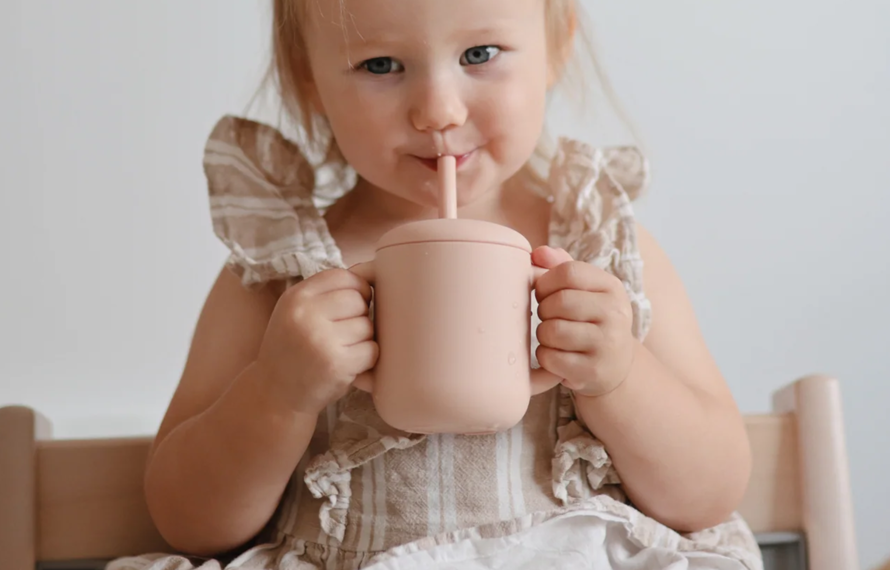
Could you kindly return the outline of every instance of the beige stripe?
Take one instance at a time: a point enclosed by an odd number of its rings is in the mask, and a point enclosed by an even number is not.
[[[262,259],[270,257],[283,251],[288,251],[301,247],[301,240],[296,236],[290,236],[259,247],[244,247],[243,252],[249,257],[253,259]]]
[[[206,152],[221,154],[229,154],[237,157],[244,161],[258,176],[262,176],[263,172],[253,164],[253,161],[244,154],[244,150],[239,145],[231,143],[224,139],[218,138],[210,138],[204,148]],[[268,136],[257,133],[257,140],[269,140]]]
[[[300,205],[310,205],[312,200],[298,199],[285,200],[280,197],[268,197],[242,196],[218,195],[210,197],[209,201],[212,208],[228,207],[232,207],[248,209],[259,209],[264,210],[273,209],[293,212],[294,206],[291,202],[296,202]]]
[[[325,570],[342,570],[338,567],[339,565],[339,559],[335,552],[331,552],[327,559],[325,563]]]
[[[302,209],[315,207],[314,202],[312,198],[298,195],[263,197],[259,197],[250,195],[244,196],[223,195],[211,195],[209,199],[211,207],[232,206],[247,208],[256,208],[279,209],[291,211],[298,208]]]
[[[356,548],[359,551],[364,551],[368,549],[371,542],[372,522],[376,514],[374,511],[376,504],[373,499],[374,492],[373,467],[373,462],[364,464],[360,469],[362,474],[361,480],[362,514],[360,521],[360,527],[358,531],[358,542]]]
[[[440,486],[442,493],[443,526],[445,531],[449,532],[457,529],[456,488],[456,483],[454,475],[455,445],[455,436],[452,434],[443,434],[441,438],[440,461],[441,466],[440,479]]]
[[[259,180],[262,186],[268,184],[265,178],[265,173],[262,167],[257,165],[254,159],[247,156],[239,145],[229,143],[219,139],[210,138],[205,145],[204,163],[209,165],[230,164],[232,160],[239,162],[250,178]],[[265,133],[258,133],[256,144],[259,148],[270,147],[275,137]],[[264,153],[260,152],[260,161]],[[300,166],[309,166],[304,164]]]
[[[337,416],[337,405],[336,404],[329,404],[326,408],[327,439],[328,439],[327,445],[330,446],[331,436],[333,434]],[[319,535],[316,543],[323,545],[327,545],[331,542],[330,538],[321,526],[319,524]]]
[[[224,206],[222,207],[216,207],[211,209],[211,216],[213,220],[255,217],[278,220],[296,218],[293,209],[270,209],[264,210],[239,208],[231,206]]]
[[[255,176],[262,177],[264,176],[263,172],[255,166],[254,162],[244,154],[242,148],[234,144],[231,144],[221,140],[212,138],[207,141],[205,148],[205,161],[208,155],[228,155],[242,161],[245,165]]]
[[[440,435],[433,434],[426,437],[427,445],[427,471],[429,476],[428,497],[428,510],[427,514],[428,534],[433,535],[438,534],[441,530],[441,516],[442,512],[441,505],[440,476],[440,460],[439,447]]]
[[[374,486],[375,518],[371,546],[371,550],[380,551],[384,549],[385,545],[385,534],[386,528],[385,523],[387,516],[386,474],[385,472],[386,466],[384,457],[381,455],[373,460],[372,464],[374,473]]]
[[[498,511],[499,520],[508,520],[512,517],[510,495],[510,487],[508,479],[509,463],[509,441],[507,433],[502,431],[497,433],[496,437],[497,489]]]
[[[232,168],[241,174],[250,182],[261,188],[265,191],[273,195],[279,195],[281,191],[280,188],[270,183],[251,169],[252,165],[246,157],[242,158],[228,154],[207,154],[204,159],[204,163],[209,166],[226,167]],[[233,179],[231,182],[236,183]]]
[[[521,423],[510,430],[510,462],[509,471],[511,474],[510,480],[511,509],[514,518],[524,516],[525,514],[525,501],[522,487],[523,485],[521,474],[527,471],[522,469],[523,451],[523,427]]]

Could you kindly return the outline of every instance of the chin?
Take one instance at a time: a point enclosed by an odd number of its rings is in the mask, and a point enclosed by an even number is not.
[[[467,205],[471,204],[492,194],[497,192],[507,180],[485,176],[464,184],[463,191],[458,190],[458,201]]]

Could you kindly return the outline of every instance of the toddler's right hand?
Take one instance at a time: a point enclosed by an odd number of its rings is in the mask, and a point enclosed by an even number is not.
[[[362,279],[345,269],[333,269],[320,272],[286,290],[280,298],[269,321],[256,363],[262,372],[262,377],[272,397],[296,412],[317,414],[328,405],[343,396],[358,375],[374,366],[378,356],[378,346],[374,339],[373,324],[369,317],[370,285]]]

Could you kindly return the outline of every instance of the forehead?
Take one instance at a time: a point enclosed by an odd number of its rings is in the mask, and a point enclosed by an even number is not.
[[[425,45],[434,40],[457,39],[461,36],[484,31],[506,33],[526,33],[543,25],[545,0],[307,0],[306,22],[309,28],[308,35],[316,42],[354,46],[370,42],[417,42]]]

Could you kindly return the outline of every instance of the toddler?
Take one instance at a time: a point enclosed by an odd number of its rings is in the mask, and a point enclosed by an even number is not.
[[[300,131],[299,145],[272,127],[244,118],[224,116],[209,137],[204,158],[214,230],[231,251],[198,320],[186,366],[150,452],[145,479],[146,500],[157,527],[176,553],[151,554],[112,561],[110,570],[348,570],[536,568],[759,570],[761,558],[750,530],[735,511],[747,487],[751,458],[742,417],[702,338],[680,279],[653,237],[634,218],[632,202],[647,186],[647,162],[634,147],[600,148],[562,137],[551,149],[542,143],[547,95],[565,76],[581,33],[578,0],[274,0],[272,73],[288,116]],[[511,429],[488,435],[402,433],[381,421],[369,395],[352,387],[355,377],[374,366],[378,355],[369,308],[372,287],[347,268],[374,257],[374,244],[385,232],[406,222],[437,217],[436,158],[441,151],[456,158],[460,217],[499,223],[521,232],[534,247],[531,261],[545,270],[534,296],[534,364],[564,379],[558,387],[532,398],[523,421]]]

